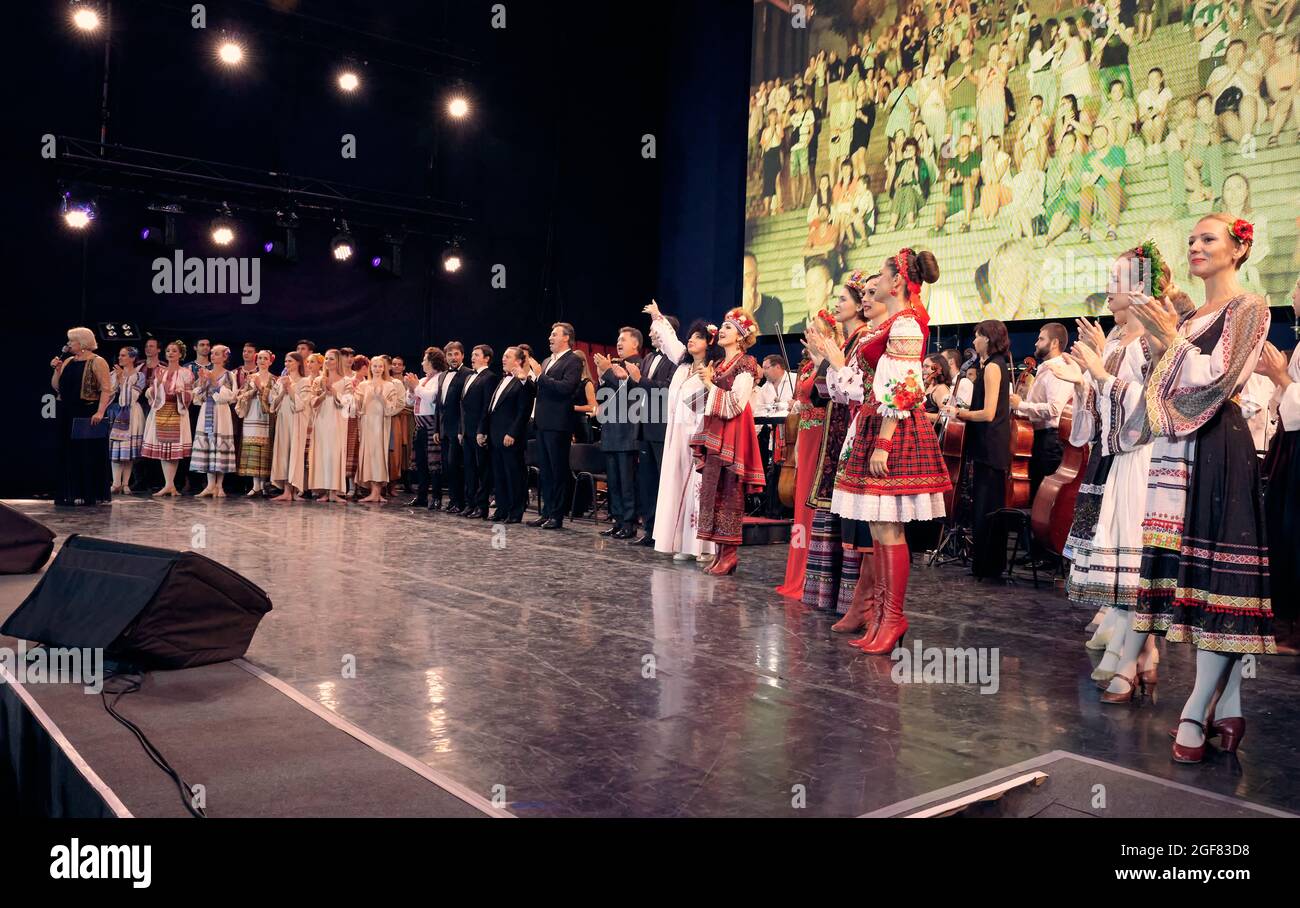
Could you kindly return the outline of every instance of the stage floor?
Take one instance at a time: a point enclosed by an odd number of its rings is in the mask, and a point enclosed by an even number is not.
[[[785,546],[742,549],[739,574],[717,579],[643,548],[600,539],[592,521],[571,522],[562,533],[501,526],[400,507],[130,498],[99,508],[58,509],[41,502],[9,502],[63,536],[75,532],[143,544],[195,549],[237,570],[266,589],[275,604],[249,650],[248,660],[379,738],[520,816],[855,816],[1055,751],[1067,751],[1213,792],[1294,811],[1300,810],[1300,659],[1265,657],[1243,694],[1250,729],[1237,759],[1216,752],[1200,767],[1174,765],[1167,734],[1192,683],[1192,650],[1163,644],[1158,705],[1102,707],[1088,674],[1097,658],[1083,648],[1088,614],[1046,587],[978,585],[957,567],[912,570],[907,646],[998,648],[998,690],[984,694],[977,683],[894,683],[889,658],[862,656],[829,630],[830,620],[772,592],[784,572]]]

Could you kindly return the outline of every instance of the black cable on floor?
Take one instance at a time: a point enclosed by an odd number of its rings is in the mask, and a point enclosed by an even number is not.
[[[144,678],[143,673],[133,672],[109,673],[101,693],[101,699],[106,710],[113,718],[131,731],[137,739],[149,757],[177,786],[183,806],[194,818],[208,818],[204,808],[195,808],[192,803],[192,789],[171,766],[166,759],[141,730],[133,722],[117,712],[116,706],[123,696],[141,690]],[[113,690],[108,689],[111,681],[122,679],[125,684]],[[109,699],[111,693],[113,697],[111,703]]]

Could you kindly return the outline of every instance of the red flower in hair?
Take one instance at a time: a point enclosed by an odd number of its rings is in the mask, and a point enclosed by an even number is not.
[[[1243,243],[1253,242],[1253,224],[1243,219],[1238,218],[1232,225],[1231,230],[1232,235],[1238,242]]]

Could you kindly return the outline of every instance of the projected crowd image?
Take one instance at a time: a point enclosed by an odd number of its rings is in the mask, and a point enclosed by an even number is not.
[[[749,121],[744,292],[764,331],[799,332],[850,268],[876,269],[882,257],[906,245],[934,250],[944,272],[927,299],[933,325],[1088,315],[1102,312],[1109,264],[1120,250],[1153,238],[1174,264],[1180,283],[1190,286],[1181,249],[1194,218],[1214,209],[1253,221],[1257,239],[1242,282],[1282,303],[1300,260],[1296,215],[1300,192],[1300,29],[1294,1],[1112,0],[1079,6],[1067,0],[866,3],[841,0],[786,11],[772,4],[756,4]]]

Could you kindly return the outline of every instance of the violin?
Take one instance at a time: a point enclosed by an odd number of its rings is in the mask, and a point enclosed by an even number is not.
[[[1064,410],[1060,418],[1058,432],[1063,444],[1063,456],[1059,467],[1052,475],[1044,478],[1034,499],[1031,515],[1031,522],[1034,538],[1058,555],[1062,554],[1074,517],[1075,505],[1089,453],[1088,445],[1073,445],[1068,442],[1072,426],[1072,407]]]

